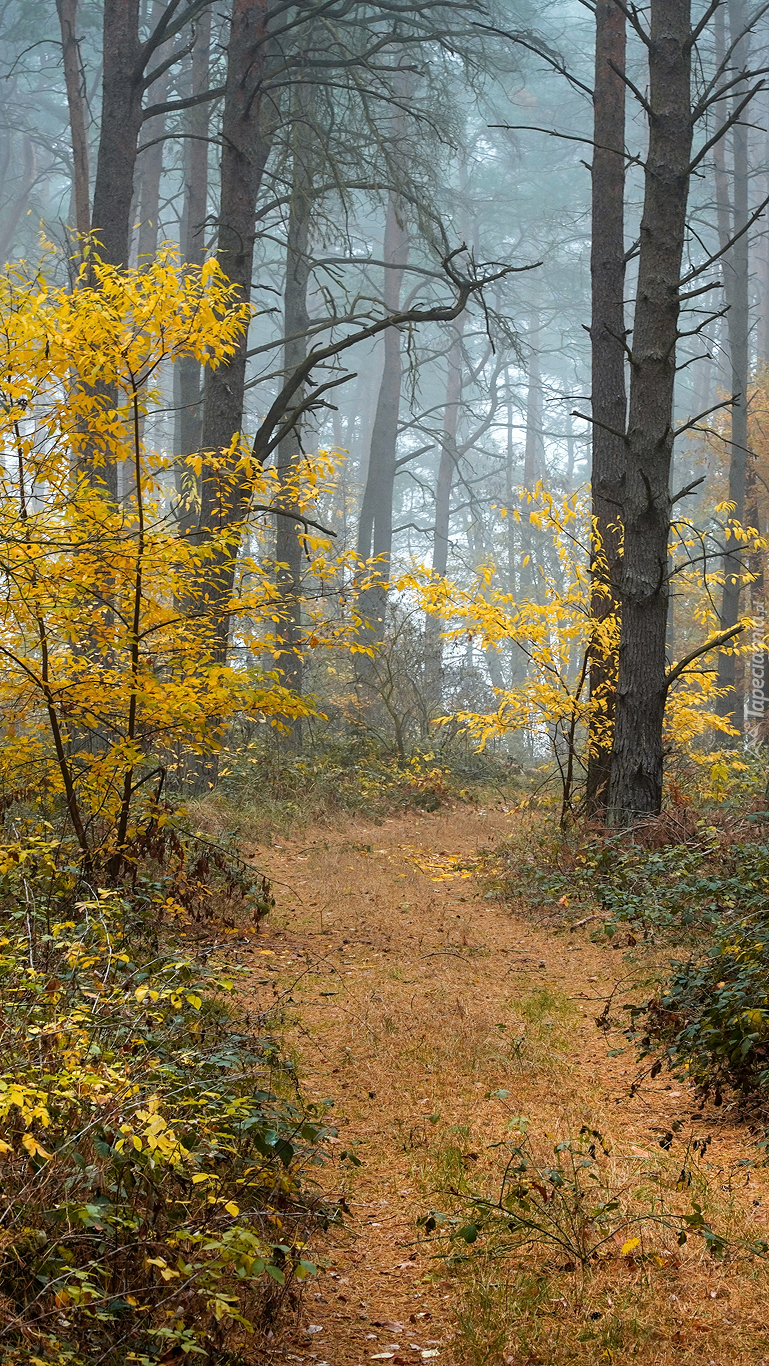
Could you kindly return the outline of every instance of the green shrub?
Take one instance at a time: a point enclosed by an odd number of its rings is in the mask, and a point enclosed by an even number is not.
[[[691,1161],[695,1154],[694,1144],[685,1149],[684,1170],[671,1178],[662,1155],[656,1160],[660,1171],[630,1174],[628,1162],[615,1164],[609,1144],[599,1130],[583,1124],[577,1137],[565,1137],[553,1145],[529,1133],[529,1119],[518,1115],[509,1120],[510,1138],[491,1145],[501,1155],[494,1189],[474,1190],[464,1175],[447,1189],[456,1198],[449,1213],[432,1209],[416,1221],[427,1237],[442,1243],[448,1264],[457,1265],[480,1253],[504,1260],[506,1265],[533,1268],[537,1251],[567,1270],[586,1269],[621,1246],[623,1256],[644,1245],[650,1251],[658,1239],[682,1246],[692,1236],[702,1240],[712,1255],[721,1255],[726,1245],[723,1236],[713,1230],[704,1215],[700,1201],[693,1199]],[[505,1098],[507,1091],[492,1094]]]
[[[212,961],[203,968],[184,952],[156,949],[156,925],[114,891],[96,891],[76,901],[76,876],[53,841],[38,838],[0,847],[0,904],[5,932],[0,942],[0,1134],[0,1338],[4,1363],[139,1364],[151,1366],[178,1351],[211,1362],[259,1324],[294,1280],[315,1272],[306,1245],[314,1230],[333,1216],[307,1184],[306,1173],[323,1158],[326,1107],[301,1104],[292,1076],[259,1019],[236,1018],[228,1002],[234,975]]]
[[[744,1095],[769,1092],[769,914],[765,911],[724,928],[706,952],[687,962],[675,963],[669,987],[643,1007],[633,1007],[632,1037],[640,1041],[642,1057],[664,1049],[670,1066],[694,1081],[704,1095],[712,1093],[720,1104],[722,1086],[729,1086]]]
[[[612,836],[588,834],[574,845],[559,839],[543,839],[540,854],[527,863],[512,849],[507,855],[510,881],[520,895],[522,872],[529,899],[535,904],[560,903],[567,919],[594,910],[608,925],[623,924],[646,938],[684,931],[687,935],[717,931],[724,923],[759,911],[769,901],[769,844],[744,838],[733,842],[723,832],[704,821],[695,822],[685,842],[679,838],[651,847],[631,839],[625,831]]]

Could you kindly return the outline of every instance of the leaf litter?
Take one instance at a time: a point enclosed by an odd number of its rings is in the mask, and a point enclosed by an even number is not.
[[[374,837],[362,820],[333,831],[323,826],[263,853],[288,878],[301,849],[306,885],[285,894],[262,941],[279,963],[302,956],[308,968],[299,981],[278,966],[273,990],[254,979],[252,992],[264,1012],[281,1000],[280,1031],[296,1051],[300,1084],[309,1097],[332,1097],[342,1154],[331,1181],[350,1211],[343,1228],[330,1229],[326,1246],[313,1251],[325,1270],[305,1286],[296,1321],[260,1351],[260,1359],[275,1364],[300,1351],[310,1366],[321,1365],[301,1340],[301,1322],[323,1324],[323,1356],[331,1366],[359,1366],[373,1360],[436,1361],[439,1366],[506,1362],[508,1366],[583,1366],[631,1359],[646,1366],[680,1366],[682,1346],[692,1353],[692,1366],[717,1358],[727,1335],[732,1366],[753,1366],[766,1352],[767,1280],[748,1258],[715,1260],[703,1251],[647,1256],[634,1237],[618,1235],[590,1281],[579,1287],[568,1261],[547,1302],[522,1327],[508,1300],[486,1308],[475,1271],[450,1265],[415,1224],[444,1191],[459,1190],[471,1166],[474,1179],[509,1130],[511,1113],[525,1115],[532,1131],[555,1139],[587,1122],[606,1136],[619,1162],[657,1161],[661,1134],[695,1129],[710,1138],[706,1173],[733,1213],[760,1233],[769,1184],[746,1129],[733,1123],[727,1109],[707,1114],[686,1087],[673,1089],[663,1073],[633,1089],[634,1062],[618,1029],[595,1028],[596,1000],[607,1000],[623,976],[629,991],[651,968],[640,948],[620,963],[604,944],[590,942],[590,926],[568,936],[554,917],[498,902],[481,879],[486,857],[497,842],[527,837],[520,811],[458,809],[385,819]],[[407,1323],[414,1340],[398,1345],[387,1337],[403,1337]],[[469,979],[466,964],[471,955],[477,974]],[[428,1323],[431,1339],[415,1340]]]

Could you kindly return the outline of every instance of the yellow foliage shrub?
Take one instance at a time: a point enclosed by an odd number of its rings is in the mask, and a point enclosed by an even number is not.
[[[5,932],[0,940],[0,1179],[4,1191],[0,1223],[0,1339],[4,1363],[155,1363],[173,1348],[208,1358],[257,1324],[265,1298],[315,1270],[305,1247],[316,1221],[330,1216],[304,1188],[304,1172],[322,1159],[325,1107],[300,1103],[290,1070],[282,1066],[274,1045],[241,1010],[237,1023],[227,1004],[234,980],[225,964],[201,966],[181,950],[159,951],[151,923],[111,890],[75,900],[76,872],[67,868],[57,842],[41,839],[0,846],[0,907]]]

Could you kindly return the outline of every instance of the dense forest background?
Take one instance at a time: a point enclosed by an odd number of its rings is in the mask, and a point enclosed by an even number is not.
[[[404,756],[416,745],[450,742],[458,726],[434,730],[436,717],[500,712],[500,697],[535,683],[539,668],[520,622],[441,636],[441,629],[468,623],[432,612],[407,588],[383,590],[417,564],[469,591],[481,570],[491,573],[485,592],[543,606],[549,591],[569,592],[562,552],[530,515],[542,495],[561,503],[587,495],[594,442],[611,428],[591,407],[591,363],[602,385],[615,361],[600,354],[601,306],[593,225],[610,217],[612,188],[600,171],[595,36],[606,5],[299,5],[176,3],[86,3],[4,5],[2,256],[71,279],[85,233],[105,263],[144,269],[169,243],[182,262],[198,265],[213,254],[255,315],[236,358],[204,376],[194,357],[162,364],[143,439],[167,457],[164,498],[183,535],[204,527],[216,501],[205,471],[185,504],[179,461],[247,432],[259,460],[275,471],[283,514],[251,513],[246,546],[271,565],[280,600],[278,632],[257,642],[232,619],[224,651],[246,670],[268,645],[282,682],[327,719],[291,721],[292,745],[355,726]],[[666,585],[668,665],[752,608],[744,581],[722,603],[718,575],[739,570],[729,557],[727,500],[735,522],[762,530],[762,378],[768,343],[769,254],[761,207],[767,193],[763,13],[725,3],[698,14],[692,112],[695,143],[682,245],[687,279],[678,331],[673,423],[680,431],[669,488],[689,489],[673,534],[691,571]],[[611,307],[630,338],[636,289],[648,126],[648,40],[635,12],[622,24],[623,100],[603,113],[620,137],[623,260]],[[311,520],[334,535],[337,581],[319,583],[304,524],[290,521],[301,455],[327,451],[334,465]],[[502,750],[529,766],[566,753],[562,717],[543,705],[500,726]],[[354,592],[365,655],[308,648],[320,602],[327,622]],[[725,653],[718,671],[728,702],[709,702],[743,729],[746,691],[743,658]],[[569,690],[582,665],[578,640],[556,664]],[[108,478],[116,498],[130,497],[131,480],[117,460]],[[734,459],[747,448],[747,380],[751,385],[750,459]],[[582,518],[583,561],[590,560],[589,527]],[[376,565],[364,589],[360,563]],[[745,429],[730,435],[732,408]]]
[[[730,0],[196,0],[0,0],[0,1175],[0,1343],[8,1366],[167,1366],[316,1360],[306,1341],[329,1328],[331,1364],[437,1359],[481,1366],[630,1360],[674,1366],[693,1323],[692,1361],[714,1361],[727,1337],[737,1366],[766,1352],[766,1096],[769,1083],[766,557],[769,539],[769,4]]]

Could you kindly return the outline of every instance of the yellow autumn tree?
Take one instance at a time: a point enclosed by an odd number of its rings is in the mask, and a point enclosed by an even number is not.
[[[487,714],[464,710],[453,717],[481,749],[491,740],[525,729],[550,754],[560,778],[562,820],[571,812],[587,763],[590,743],[602,742],[608,722],[605,696],[589,692],[589,658],[596,646],[607,659],[619,648],[619,622],[613,613],[599,619],[591,609],[589,510],[585,496],[578,494],[559,501],[540,485],[534,492],[521,491],[519,506],[505,509],[505,515],[531,520],[549,554],[536,567],[537,597],[518,601],[494,588],[494,566],[481,567],[475,581],[466,587],[421,572],[404,576],[399,587],[416,595],[426,612],[445,621],[444,637],[451,642],[472,636],[483,649],[497,649],[513,642],[527,662],[523,678],[511,688],[495,688],[496,708]],[[718,693],[713,672],[701,666],[701,656],[709,648],[707,640],[670,668],[665,723],[668,742],[684,746],[711,729],[736,733],[713,709]],[[702,588],[702,568],[694,561],[681,579],[681,589],[697,599],[693,612],[707,638],[710,634],[708,582]],[[678,524],[677,544],[682,536],[696,537]]]
[[[175,472],[173,457],[145,441],[149,414],[163,399],[157,387],[162,370],[187,354],[212,367],[230,355],[250,316],[213,260],[198,268],[182,267],[170,249],[142,270],[119,270],[91,256],[71,291],[14,267],[0,276],[0,435],[4,456],[0,474],[0,697],[1,713],[0,780],[5,798],[41,791],[66,808],[85,867],[100,866],[116,877],[151,794],[156,797],[185,755],[210,756],[235,714],[285,721],[308,710],[303,700],[280,685],[270,667],[254,670],[253,658],[269,658],[281,612],[272,576],[261,555],[243,556],[231,611],[243,613],[240,635],[250,647],[250,670],[222,663],[206,590],[208,566],[222,559],[221,537],[234,535],[208,527],[205,536],[179,535],[179,497],[194,500],[199,453],[186,458]],[[276,477],[251,461],[244,444],[241,466],[255,507],[271,508]],[[321,476],[310,459],[299,473],[298,503],[311,505]],[[312,542],[318,575],[328,574],[328,540],[320,536]],[[120,472],[121,498],[110,493],[110,469]]]

